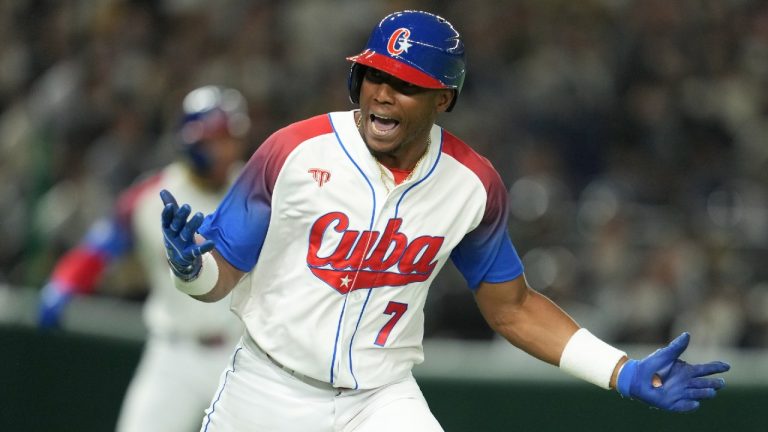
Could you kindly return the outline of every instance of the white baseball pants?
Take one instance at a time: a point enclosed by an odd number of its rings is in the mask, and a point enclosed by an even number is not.
[[[432,432],[444,431],[431,412],[414,378],[410,376],[403,380],[376,389],[364,390],[337,389],[326,383],[309,378],[294,376],[270,359],[246,334],[235,349],[228,367],[221,375],[218,389],[203,419],[201,432]]]
[[[139,364],[125,396],[116,427],[117,432],[188,432],[194,430],[199,423],[200,416],[209,402],[211,393],[217,388],[217,377],[230,356],[234,342],[215,347],[202,346],[192,339],[170,340],[166,338],[150,336],[147,342]]]

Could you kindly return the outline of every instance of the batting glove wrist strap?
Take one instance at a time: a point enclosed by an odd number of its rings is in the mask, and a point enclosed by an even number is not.
[[[609,388],[611,376],[620,359],[626,355],[623,351],[616,349],[593,335],[587,330],[582,328],[574,333],[566,345],[561,356],[559,367],[565,371],[581,379],[599,386],[605,389]]]
[[[638,364],[639,364],[638,360],[630,359],[622,365],[617,378],[616,389],[623,397],[631,398],[631,387],[632,381],[636,379]]]
[[[202,257],[197,257],[189,264],[180,263],[174,260],[169,257],[167,261],[174,275],[183,281],[190,282],[198,277],[198,275],[202,267]]]
[[[200,265],[197,271],[192,278],[188,279],[180,278],[173,269],[173,265],[171,265],[171,274],[173,278],[175,287],[180,291],[186,294],[194,296],[202,295],[211,291],[217,283],[219,274],[219,269],[215,258],[209,253],[205,253],[200,260]]]
[[[656,351],[643,360],[629,360],[620,371],[617,380],[617,389],[622,396],[642,401],[653,407],[672,411],[683,412],[698,409],[701,400],[715,397],[718,390],[726,384],[722,378],[709,378],[710,375],[727,371],[731,368],[727,363],[716,361],[703,364],[690,364],[678,358],[688,345],[690,338],[689,333],[683,333],[667,346]]]

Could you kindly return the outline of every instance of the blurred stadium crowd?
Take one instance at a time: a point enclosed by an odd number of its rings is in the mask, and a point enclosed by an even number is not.
[[[160,166],[174,156],[173,134],[181,97],[195,86],[214,83],[239,88],[249,99],[254,147],[275,129],[308,115],[351,108],[345,87],[349,65],[344,58],[362,47],[372,22],[394,9],[419,8],[445,15],[465,35],[469,75],[455,111],[443,116],[441,123],[489,157],[509,186],[513,240],[526,265],[529,283],[553,298],[592,331],[613,342],[660,343],[682,329],[691,330],[697,345],[768,348],[768,2],[752,0],[491,0],[393,1],[103,0],[19,0],[0,3],[0,283],[39,288],[61,252],[76,243],[92,221],[110,207],[117,193],[145,170]],[[462,280],[449,267],[433,287],[427,313],[427,336],[491,338]],[[112,288],[143,283],[134,277],[113,277]]]

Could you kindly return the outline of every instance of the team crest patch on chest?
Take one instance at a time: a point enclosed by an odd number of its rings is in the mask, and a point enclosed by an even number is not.
[[[349,218],[341,212],[332,212],[318,218],[313,224],[310,233],[307,261],[308,266],[313,274],[342,294],[355,290],[391,286],[402,286],[410,283],[424,281],[429,278],[437,264],[436,257],[445,238],[425,235],[410,239],[400,231],[403,219],[395,218],[389,220],[383,232],[349,230]],[[324,242],[336,245],[334,250],[328,256],[318,256]]]

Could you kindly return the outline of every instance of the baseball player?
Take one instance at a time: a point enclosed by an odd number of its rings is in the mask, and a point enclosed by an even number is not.
[[[183,199],[208,212],[214,209],[242,167],[245,154],[245,135],[250,126],[244,99],[237,90],[215,86],[206,86],[191,91],[183,101],[184,113],[178,135],[185,157],[148,176],[121,193],[113,215],[96,223],[80,244],[61,258],[43,292],[40,307],[40,325],[47,328],[57,326],[72,295],[93,293],[108,264],[134,251],[146,274],[150,291],[143,309],[148,336],[140,363],[127,391],[116,428],[119,432],[140,431],[186,432],[194,430],[217,385],[217,378],[242,332],[242,323],[230,312],[226,302],[209,307],[176,290],[168,277],[163,240],[157,236],[157,220],[163,206],[156,197],[161,189],[172,188]]]
[[[202,431],[441,431],[410,371],[413,365],[422,362],[423,309],[430,283],[449,258],[463,275],[489,325],[516,346],[538,358],[597,385],[663,409],[678,411],[695,410],[702,399],[712,398],[725,381],[710,375],[730,369],[726,363],[688,364],[678,358],[689,342],[687,333],[643,360],[634,360],[577,325],[562,309],[526,285],[521,262],[507,232],[507,195],[504,184],[490,163],[458,138],[435,124],[438,115],[453,109],[465,78],[464,48],[459,34],[447,20],[424,11],[404,11],[387,16],[375,26],[364,50],[353,58],[348,85],[351,99],[360,109],[325,114],[294,123],[274,133],[260,146],[215,212],[206,216],[178,203],[169,190],[160,192],[163,201],[162,224],[172,276],[178,289],[200,300],[213,303],[227,295],[241,278],[251,274],[250,283],[234,287],[231,304],[247,330],[234,353],[202,421]]]

